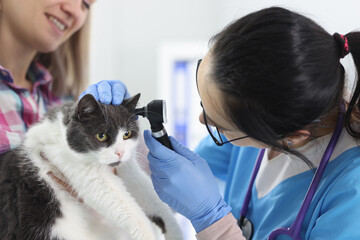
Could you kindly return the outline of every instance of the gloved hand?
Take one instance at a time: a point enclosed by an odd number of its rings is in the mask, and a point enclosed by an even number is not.
[[[184,146],[171,136],[170,139],[174,151],[167,148],[153,138],[149,130],[144,130],[144,139],[149,151],[148,157],[149,161],[149,166],[152,173],[151,177],[155,190],[161,199],[176,211],[188,218],[198,233],[226,215],[231,211],[231,207],[226,204],[219,192],[216,181],[206,161],[196,154]]]
[[[100,103],[108,104],[112,103],[113,105],[117,105],[121,104],[124,98],[129,98],[130,96],[124,83],[118,80],[104,80],[97,83],[91,85],[80,95],[79,99],[81,99],[84,95],[89,93],[93,95],[96,100],[102,102]]]

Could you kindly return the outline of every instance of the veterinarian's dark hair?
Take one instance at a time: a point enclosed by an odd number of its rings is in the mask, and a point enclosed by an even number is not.
[[[303,159],[309,166],[314,167],[308,159],[279,141],[293,133],[310,125],[316,125],[316,121],[327,115],[332,111],[338,111],[343,98],[345,69],[340,62],[340,58],[344,56],[344,46],[339,39],[339,34],[335,37],[327,32],[312,20],[300,14],[278,7],[271,7],[250,14],[237,20],[229,25],[222,31],[211,39],[212,72],[211,78],[223,92],[224,98],[223,103],[230,118],[242,132],[259,141],[278,150],[292,153]],[[357,31],[346,35],[358,73],[360,69],[360,35]],[[357,83],[355,91],[346,114],[346,128],[353,137],[360,137],[360,133],[350,126],[350,118],[354,108],[359,109],[359,83]]]

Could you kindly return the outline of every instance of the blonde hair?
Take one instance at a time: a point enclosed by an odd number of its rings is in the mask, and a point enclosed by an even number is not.
[[[35,58],[49,70],[53,78],[52,89],[53,94],[58,97],[71,96],[76,99],[88,84],[88,68],[90,24],[90,12],[86,21],[81,29],[80,29],[60,46],[56,51],[49,53],[38,53]]]

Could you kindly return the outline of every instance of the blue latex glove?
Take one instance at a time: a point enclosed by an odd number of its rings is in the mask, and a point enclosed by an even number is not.
[[[96,100],[102,102],[100,103],[117,105],[121,104],[124,98],[129,98],[130,96],[124,83],[118,80],[104,80],[97,83],[91,85],[80,95],[79,99],[80,99],[86,94],[92,94]]]
[[[219,192],[216,181],[206,161],[196,154],[184,146],[171,136],[170,139],[174,151],[167,148],[153,138],[149,130],[144,130],[144,136],[145,142],[150,151],[148,155],[150,171],[152,172],[151,177],[155,190],[161,199],[176,211],[188,218],[198,233],[226,215],[231,211],[231,207],[226,204]]]

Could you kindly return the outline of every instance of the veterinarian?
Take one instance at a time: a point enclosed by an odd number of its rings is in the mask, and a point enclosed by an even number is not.
[[[31,125],[39,120],[51,106],[59,104],[68,98],[77,98],[88,84],[87,79],[88,38],[89,26],[88,16],[91,6],[95,0],[25,0],[0,0],[0,154],[16,147],[22,142],[24,134]],[[115,85],[124,85],[120,82],[104,81],[91,86],[86,90],[98,98],[102,97],[103,101],[109,103],[120,104],[124,94],[128,94],[125,87],[113,87],[125,92],[115,93],[115,99],[101,93]],[[116,95],[121,96],[121,100],[117,101]]]
[[[232,23],[211,39],[211,49],[198,64],[197,75],[197,85],[203,109],[199,120],[207,127],[210,136],[202,141],[194,154],[172,137],[171,141],[174,151],[169,150],[154,139],[149,131],[144,132],[145,141],[150,151],[148,156],[153,184],[160,198],[175,210],[188,218],[196,230],[198,239],[210,240],[215,239],[288,239],[285,234],[294,239],[360,239],[360,149],[357,142],[360,137],[359,120],[359,100],[360,86],[357,78],[354,93],[349,95],[345,88],[345,70],[339,60],[349,53],[353,57],[358,74],[360,70],[360,32],[354,32],[343,35],[338,33],[330,34],[310,19],[282,8],[268,8],[250,14]],[[224,199],[219,192],[214,175],[227,182]]]

